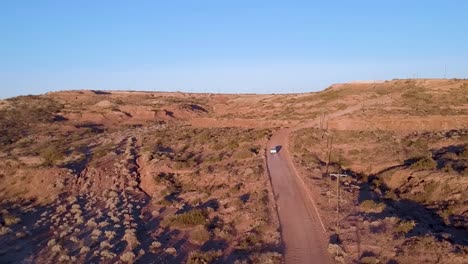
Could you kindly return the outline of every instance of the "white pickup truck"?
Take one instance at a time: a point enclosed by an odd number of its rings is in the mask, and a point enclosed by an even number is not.
[[[276,146],[272,148],[271,147],[270,152],[271,154],[275,154],[278,153],[278,146]]]

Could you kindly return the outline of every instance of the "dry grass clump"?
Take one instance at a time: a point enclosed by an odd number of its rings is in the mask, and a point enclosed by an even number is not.
[[[259,234],[255,232],[251,232],[247,234],[239,241],[238,246],[239,249],[248,250],[250,250],[258,246],[262,243],[262,239],[261,234]]]
[[[11,214],[6,210],[2,210],[1,215],[5,226],[8,226],[15,225],[21,222],[21,220],[20,218],[15,216]]]
[[[54,146],[48,146],[47,148],[43,149],[40,153],[40,155],[43,159],[43,165],[46,166],[52,166],[59,163],[60,161],[64,159],[64,155],[62,150],[58,149]]]
[[[79,253],[81,254],[85,254],[89,252],[90,250],[91,249],[87,246],[83,246],[83,248],[82,246]]]
[[[379,259],[377,257],[373,256],[363,256],[365,257],[361,257],[360,262],[364,264],[375,264],[380,263]]]
[[[187,227],[199,225],[202,225],[206,223],[206,216],[204,212],[199,209],[195,209],[181,214],[175,215],[173,216],[168,219],[166,224],[173,225],[181,227]]]
[[[411,231],[415,226],[416,225],[414,221],[400,221],[396,227],[395,230],[397,233],[405,235]]]
[[[360,207],[361,211],[365,212],[366,213],[379,213],[383,211],[385,209],[386,205],[383,203],[378,203],[372,200],[363,200],[365,201],[361,202]]]
[[[94,218],[92,218],[88,220],[86,224],[86,226],[92,228],[97,227],[97,224]]]
[[[115,257],[116,255],[116,254],[108,250],[103,250],[102,252],[101,250],[100,256],[104,259],[111,259]]]
[[[278,264],[282,263],[282,258],[281,254],[274,252],[267,252],[263,253],[258,253],[251,256],[250,259],[252,262],[253,263],[261,263]]]
[[[93,240],[97,240],[101,235],[102,233],[103,232],[98,229],[94,229],[91,233],[91,236]]]
[[[18,238],[21,238],[19,239],[27,237],[27,233],[26,232],[18,231],[20,232],[16,232],[15,236]]]
[[[124,262],[129,263],[133,263],[135,258],[135,254],[133,252],[129,251],[130,252],[126,252],[120,256],[120,259]]]
[[[176,256],[175,255],[177,254],[177,250],[175,249],[176,248],[170,247],[165,249],[165,253],[172,255]]]
[[[100,243],[100,247],[103,248],[110,248],[113,246],[107,241],[103,241]]]
[[[159,241],[156,241],[152,242],[152,243],[149,248],[151,253],[153,253],[153,254],[158,252],[162,245]]]
[[[129,229],[125,230],[125,235],[124,233],[123,239],[127,242],[127,246],[128,248],[133,250],[135,248],[140,244],[136,235],[136,230],[134,229]]]
[[[202,264],[211,263],[215,260],[222,256],[222,252],[219,250],[216,251],[213,250],[205,252],[199,251],[194,251],[190,252],[186,263],[189,264]]]
[[[210,234],[206,229],[205,227],[201,226],[197,226],[191,231],[190,236],[190,240],[196,243],[197,244],[203,244],[210,239]]]
[[[106,239],[107,237],[110,241],[111,240],[116,236],[116,232],[114,231],[106,230],[105,233]]]
[[[427,157],[421,157],[423,158],[418,158],[418,160],[414,163],[411,166],[412,169],[417,170],[431,170],[435,169],[437,165],[435,161],[431,158]]]
[[[1,228],[0,226],[0,236],[8,234],[12,232],[12,230],[10,228],[2,226]]]

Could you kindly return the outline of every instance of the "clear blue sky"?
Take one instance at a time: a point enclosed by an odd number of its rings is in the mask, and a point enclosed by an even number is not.
[[[35,94],[53,90],[84,89],[121,89],[204,92],[242,92],[275,93],[314,91],[323,89],[332,83],[359,80],[419,77],[444,77],[447,64],[447,77],[467,78],[468,71],[468,1],[402,1],[398,0],[386,1],[256,1],[252,0],[220,1],[187,0],[159,1],[92,1],[2,0],[0,4],[0,98],[24,94]]]

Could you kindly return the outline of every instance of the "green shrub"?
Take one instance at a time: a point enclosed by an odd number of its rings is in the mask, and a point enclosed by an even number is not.
[[[188,211],[188,212],[172,216],[169,220],[169,224],[172,224],[176,226],[183,227],[187,227],[199,225],[202,225],[206,223],[206,216],[205,214],[202,210],[198,209],[194,209],[196,210]]]
[[[239,246],[240,249],[250,249],[256,245],[262,242],[261,235],[256,233],[250,233],[240,241],[238,246]]]
[[[199,251],[194,251],[190,252],[186,263],[189,264],[206,264],[211,263],[218,258],[222,256],[222,252],[220,250],[216,251],[212,250],[212,251],[203,252]]]
[[[384,197],[387,199],[394,200],[398,200],[398,195],[394,192],[390,190],[386,192]]]
[[[210,233],[202,226],[198,226],[191,231],[190,236],[191,240],[201,245],[202,244],[203,244],[210,239]]]
[[[41,149],[40,156],[44,159],[43,164],[43,165],[47,166],[51,166],[56,164],[57,162],[61,161],[64,157],[63,152],[59,150],[53,146],[50,146],[46,148],[42,150]]]
[[[420,158],[414,163],[410,166],[412,169],[417,170],[431,170],[435,169],[437,165],[435,161],[431,158],[427,157],[424,157]]]
[[[365,264],[376,264],[381,262],[375,257],[373,256],[365,256],[367,257],[363,257],[360,259],[360,263]]]
[[[8,226],[15,225],[21,222],[21,219],[9,213],[8,211],[4,210],[3,210],[1,214],[3,219],[3,221],[7,227]]]
[[[395,230],[397,233],[406,235],[408,233],[415,227],[415,222],[413,221],[400,221],[398,225],[396,226]]]
[[[2,216],[4,222],[6,226],[9,226],[17,224],[21,222],[21,219],[9,213],[3,213]]]
[[[371,200],[364,200],[360,205],[361,211],[369,213],[370,212],[382,212],[386,207],[387,206],[383,203],[376,203],[375,201]]]

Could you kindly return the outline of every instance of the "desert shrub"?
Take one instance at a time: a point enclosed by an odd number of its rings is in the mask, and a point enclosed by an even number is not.
[[[34,127],[39,123],[43,123],[54,122],[55,114],[61,110],[64,106],[51,99],[38,96],[21,96],[15,98],[7,99],[10,105],[7,109],[0,110],[0,136],[0,146],[11,144],[31,134]]]
[[[20,231],[18,232],[16,232],[15,236],[18,238],[24,238],[28,235],[24,232]]]
[[[374,256],[365,256],[360,259],[360,263],[365,264],[376,264],[381,262]]]
[[[253,263],[261,263],[278,264],[282,263],[282,255],[276,252],[265,252],[263,253],[256,253],[252,254],[249,258],[252,262]]]
[[[210,239],[210,233],[202,226],[198,226],[191,231],[190,236],[191,240],[199,244],[203,244],[204,243]]]
[[[158,241],[154,241],[154,243],[153,241],[149,248],[151,253],[155,253],[161,248],[162,244]]]
[[[449,162],[447,162],[442,168],[441,170],[448,173],[455,173],[456,171],[453,167],[453,165]]]
[[[385,209],[386,205],[383,203],[378,203],[372,200],[363,200],[365,201],[361,202],[360,207],[361,211],[369,213],[370,212],[381,212]]]
[[[418,87],[411,83],[406,92],[402,93],[401,97],[406,104],[413,106],[424,106],[431,105],[433,102],[432,98],[433,98],[431,94],[425,92],[424,88],[422,87]]]
[[[125,230],[125,234],[123,237],[123,238],[127,243],[129,247],[133,249],[139,245],[140,245],[140,242],[139,242],[137,237],[134,231],[134,229],[127,229],[129,230]]]
[[[439,186],[440,185],[434,182],[426,182],[424,186],[422,192],[417,193],[414,197],[415,200],[421,202],[426,202],[431,199],[432,195],[434,192]]]
[[[331,158],[331,162],[336,164],[341,167],[347,167],[351,165],[351,161],[346,158],[345,157],[345,156],[340,153],[336,154],[332,154]]]
[[[94,229],[91,233],[92,238],[95,240],[97,240],[101,235],[102,233],[103,232],[98,229]]]
[[[57,244],[53,246],[52,245],[51,251],[55,253],[58,253],[62,251],[63,249],[61,245]]]
[[[40,155],[44,160],[43,165],[47,166],[51,166],[56,164],[57,162],[61,161],[64,157],[64,155],[62,151],[53,146],[49,146],[42,150],[41,149]]]
[[[184,213],[172,216],[169,220],[169,224],[172,224],[176,226],[188,227],[189,226],[202,225],[206,223],[206,217],[205,212],[199,209],[195,209]]]
[[[115,257],[116,255],[116,254],[108,250],[103,250],[102,252],[101,250],[100,256],[105,259],[111,259]]]
[[[252,152],[250,150],[246,149],[239,149],[241,150],[237,150],[234,154],[234,158],[239,159],[244,159],[252,157]]]
[[[222,252],[219,250],[216,251],[213,250],[205,252],[198,251],[194,251],[190,252],[186,263],[189,264],[205,264],[213,262],[213,261],[222,256]]]
[[[405,235],[411,231],[415,226],[416,225],[414,221],[400,221],[396,227],[395,230],[397,233]]]
[[[61,262],[62,262],[66,263],[70,261],[70,256],[66,255],[67,254],[63,254],[59,257],[58,261]]]
[[[221,150],[226,146],[223,143],[219,142],[214,142],[211,146],[212,149],[215,150]]]
[[[100,243],[100,247],[103,248],[111,248],[111,244],[107,241],[103,241],[101,242]]]
[[[459,154],[460,158],[467,159],[468,159],[468,146],[465,146],[463,151]]]
[[[412,169],[417,170],[431,170],[435,169],[437,165],[435,161],[431,158],[427,157],[421,157],[423,158],[418,158],[418,160],[414,163],[411,166]]]
[[[243,238],[242,238],[238,245],[239,249],[250,249],[258,244],[262,242],[261,235],[253,232],[248,234]]]
[[[21,219],[7,212],[4,212],[2,215],[3,221],[5,225],[5,226],[9,226],[17,224],[21,222]]]
[[[79,254],[80,253],[81,254],[85,254],[90,251],[90,248],[86,246],[83,246],[80,250]]]
[[[10,228],[2,226],[1,228],[0,226],[0,236],[8,234],[12,232],[12,230]]]
[[[175,248],[171,247],[170,247],[166,249],[165,250],[166,253],[171,255],[175,255],[177,254],[177,250]]]
[[[95,164],[97,160],[103,157],[113,150],[114,145],[112,144],[104,144],[106,145],[101,145],[95,148],[93,152],[92,161],[90,161],[94,164]]]
[[[385,196],[383,196],[387,199],[394,200],[398,200],[398,196],[394,191],[388,190],[385,194]]]
[[[107,230],[106,232],[105,230],[105,236],[110,240],[111,240],[116,236],[116,232],[114,231]]]
[[[228,149],[233,150],[237,149],[239,146],[239,144],[235,141],[231,141],[226,145]]]

